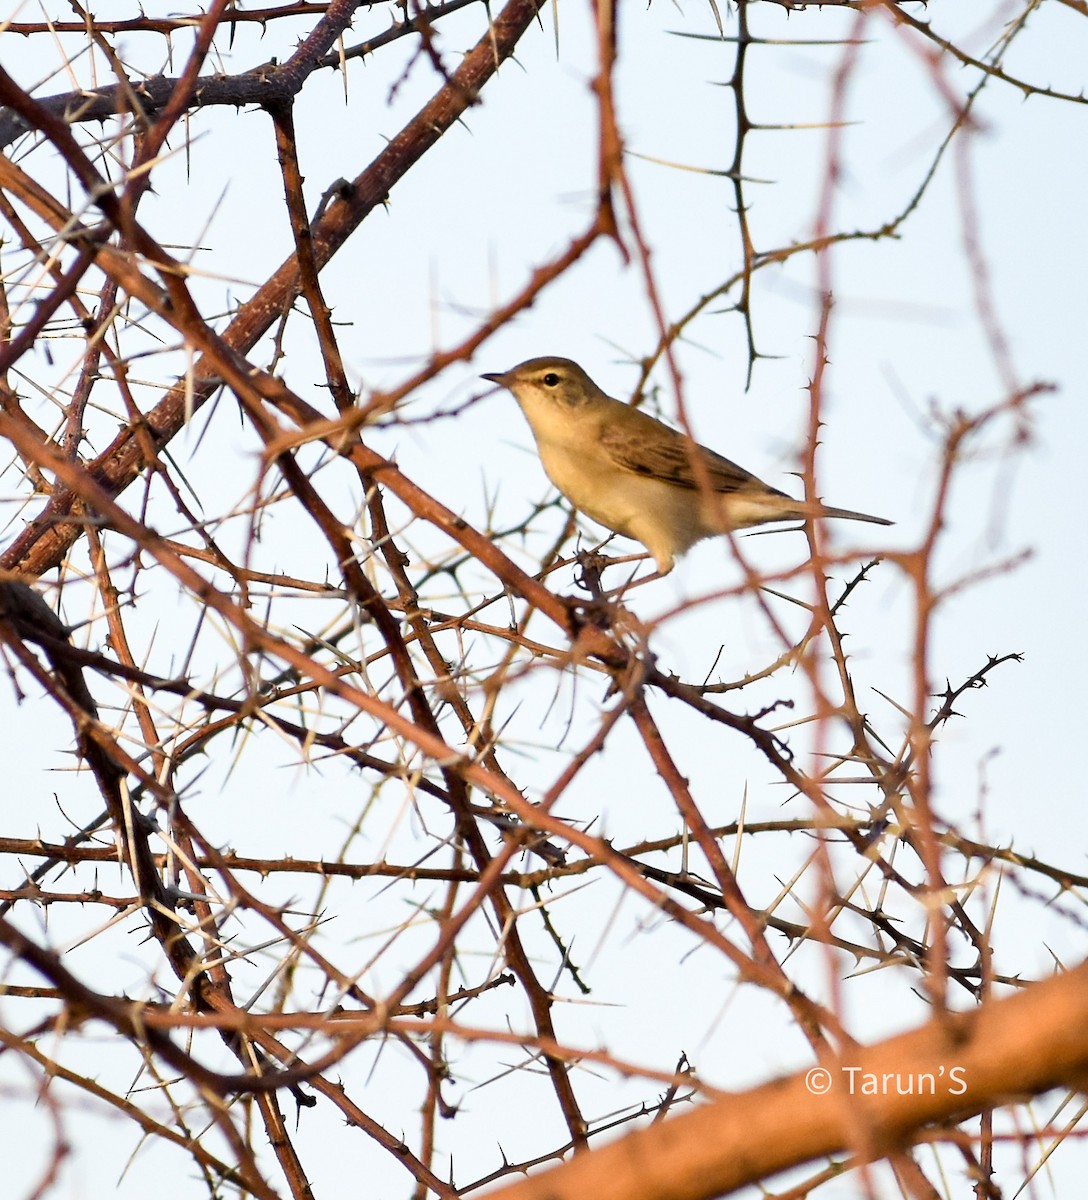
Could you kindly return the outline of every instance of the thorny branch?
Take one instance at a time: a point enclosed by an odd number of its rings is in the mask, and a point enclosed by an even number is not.
[[[744,0],[704,45],[728,56],[732,136],[722,177],[733,215],[705,237],[727,247],[717,285],[672,300],[626,143],[624,49],[639,15],[593,0],[590,87],[596,130],[593,180],[575,217],[449,336],[437,336],[391,384],[357,390],[336,274],[355,233],[450,151],[445,136],[478,108],[489,117],[512,97],[546,7],[538,0],[381,5],[339,0],[244,9],[223,1],[187,15],[9,21],[2,46],[52,46],[71,86],[29,82],[10,54],[0,70],[0,213],[5,223],[0,311],[0,426],[20,527],[10,524],[0,580],[0,643],[12,701],[47,713],[54,750],[76,755],[51,804],[21,778],[34,829],[0,828],[1,1067],[16,1061],[34,1082],[15,1102],[44,1098],[57,1128],[52,1160],[39,1164],[42,1195],[63,1175],[70,1095],[108,1108],[166,1153],[188,1155],[210,1193],[310,1196],[322,1170],[279,1107],[285,1089],[305,1122],[423,1196],[455,1197],[568,1157],[591,1173],[599,1139],[723,1087],[710,1045],[680,1026],[628,1053],[621,1024],[584,1024],[576,1004],[611,1004],[612,969],[643,951],[626,1003],[649,1027],[674,999],[672,976],[710,963],[714,1010],[756,995],[767,1027],[787,1027],[813,1062],[845,1061],[858,1051],[846,990],[865,979],[927,1001],[932,1037],[992,1020],[1005,991],[1031,993],[1038,962],[1006,946],[1005,895],[1082,930],[1086,876],[943,817],[934,779],[940,735],[984,687],[1010,689],[1019,653],[987,647],[957,676],[936,657],[933,631],[949,596],[1002,583],[1016,556],[947,579],[939,565],[955,483],[980,446],[1011,455],[1026,445],[1043,385],[1019,381],[997,313],[970,172],[957,158],[963,252],[1005,394],[935,421],[935,476],[919,537],[854,564],[809,527],[803,556],[768,570],[745,542],[729,539],[736,581],[647,619],[637,589],[603,589],[604,555],[562,554],[576,519],[545,538],[554,504],[472,522],[441,480],[443,424],[473,410],[476,399],[419,413],[419,400],[491,339],[558,297],[604,252],[634,268],[653,328],[638,391],[665,358],[682,425],[688,417],[676,349],[724,299],[741,319],[750,382],[767,349],[763,280],[785,262],[812,255],[819,284],[802,483],[814,495],[827,371],[836,337],[835,249],[906,238],[950,151],[969,146],[983,89],[1006,88],[1081,108],[1084,96],[1030,80],[1005,64],[1038,8],[1026,2],[986,54],[941,31],[939,8],[854,0],[831,76],[817,219],[793,240],[769,243],[754,211],[748,165],[762,136],[754,98],[777,39],[762,36],[760,5]],[[164,221],[172,159],[241,120],[261,130],[280,172],[250,205],[276,208],[286,240],[263,248],[262,277],[241,299],[211,293],[180,212]],[[880,221],[860,229],[837,218],[852,86],[881,36],[919,62],[942,117],[919,176]],[[921,1136],[961,1143],[988,1196],[1002,1137],[1032,1145],[993,1111],[1026,1077],[995,1048],[978,1128],[950,1108],[900,1120],[849,1110],[830,1141],[869,1194],[880,1154],[916,1194],[941,1194],[944,1171],[904,1149]],[[754,611],[773,648],[718,679],[718,623],[690,679],[670,667],[673,631],[694,613]],[[909,589],[904,681],[870,684],[855,641],[872,582],[890,579]],[[332,72],[361,92],[374,71],[399,125],[366,162],[352,121],[320,92]],[[435,437],[426,468],[380,450],[389,432]],[[322,403],[309,401],[291,356],[300,336],[316,349]],[[749,789],[788,796],[789,817],[747,820]],[[332,129],[347,180],[315,153],[314,107]],[[393,301],[397,289],[360,261],[352,285]],[[83,1066],[89,1026],[114,1056],[100,1071]],[[456,206],[434,196],[439,237],[456,240]],[[725,1013],[712,1026],[734,1048],[753,1034]],[[484,1162],[470,1145],[479,1119],[502,1153]],[[525,1111],[538,1114],[533,1142],[506,1156]],[[1038,1071],[1037,1087],[1078,1082],[1058,1068]],[[714,1148],[695,1139],[680,1147],[689,1166]],[[813,1194],[836,1173],[818,1172],[792,1194]],[[486,182],[474,179],[465,202],[486,204]],[[229,396],[242,433],[223,432]],[[78,339],[76,365],[57,363]]]

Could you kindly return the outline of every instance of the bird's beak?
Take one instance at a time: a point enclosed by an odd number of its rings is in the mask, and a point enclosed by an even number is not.
[[[492,382],[500,386],[505,385],[506,377],[506,373],[487,373],[481,375],[481,378],[487,381]]]

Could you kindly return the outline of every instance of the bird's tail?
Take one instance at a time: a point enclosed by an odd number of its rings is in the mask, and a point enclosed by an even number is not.
[[[829,518],[853,520],[888,526],[894,524],[894,522],[881,517],[836,507],[821,506],[815,515],[821,518]]]

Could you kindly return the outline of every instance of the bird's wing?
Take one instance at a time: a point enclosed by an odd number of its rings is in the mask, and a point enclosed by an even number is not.
[[[645,429],[630,428],[622,429],[606,423],[600,431],[600,444],[613,462],[622,469],[684,488],[695,489],[708,484],[713,491],[723,493],[745,490],[780,494],[743,468],[706,447],[689,442],[686,438],[644,414],[648,423]],[[693,464],[696,456],[706,471],[697,473]],[[673,435],[667,438],[662,436],[662,429]]]

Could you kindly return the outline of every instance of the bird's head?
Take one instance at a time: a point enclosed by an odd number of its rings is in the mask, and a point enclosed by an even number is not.
[[[569,359],[554,357],[540,357],[528,360],[502,373],[483,374],[482,378],[507,389],[513,394],[527,414],[558,408],[571,410],[580,409],[606,397],[578,364]]]

